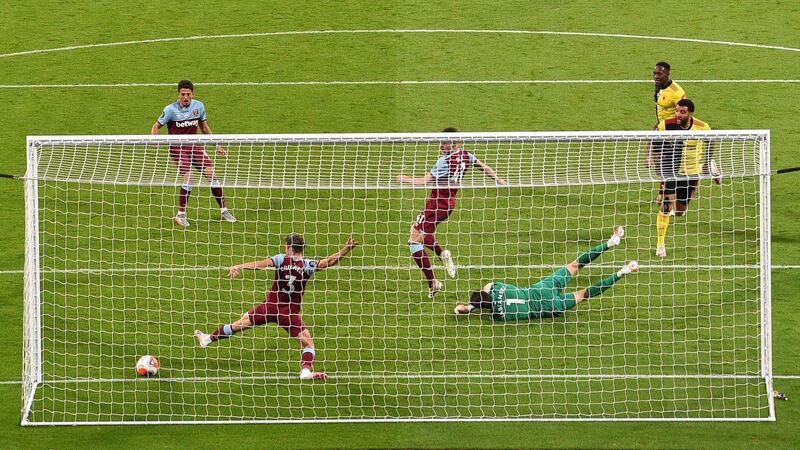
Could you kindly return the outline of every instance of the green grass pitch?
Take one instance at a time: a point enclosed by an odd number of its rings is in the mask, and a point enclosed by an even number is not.
[[[300,2],[267,5],[248,2],[195,6],[68,2],[42,7],[35,2],[5,2],[0,7],[6,25],[0,33],[0,85],[166,83],[189,77],[197,83],[196,96],[207,104],[211,126],[217,133],[287,133],[435,131],[450,124],[464,130],[496,131],[539,130],[640,130],[653,124],[652,87],[649,83],[217,86],[203,86],[204,82],[371,80],[619,80],[646,80],[655,61],[666,59],[673,65],[673,74],[699,106],[696,114],[717,129],[772,129],[772,167],[800,166],[796,120],[800,83],[712,83],[681,80],[758,79],[797,79],[796,69],[800,64],[799,6],[791,2],[710,3],[683,7],[625,2],[419,2]],[[112,447],[140,445],[143,438],[166,448],[238,446],[288,448],[425,447],[454,448],[503,447],[720,447],[798,447],[800,408],[794,400],[776,404],[776,423],[516,423],[512,432],[497,433],[498,424],[453,423],[31,428],[19,427],[21,352],[23,236],[22,182],[0,179],[5,235],[0,242],[0,327],[5,335],[0,372],[0,431],[16,447]],[[165,104],[174,98],[174,87],[120,86],[68,88],[0,88],[0,156],[3,173],[23,174],[25,166],[25,135],[146,133]],[[404,33],[259,36],[206,40],[181,40],[8,56],[15,52],[89,44],[177,37],[303,30],[355,30],[359,29],[448,29],[539,30],[656,36],[756,43],[790,48],[775,49],[604,36]],[[798,268],[773,270],[773,372],[780,376],[800,376],[800,351],[795,344],[800,323],[794,307]],[[796,210],[797,174],[772,177],[773,265],[797,265],[800,248],[800,214]],[[284,338],[269,340],[269,370],[293,373],[297,350]],[[587,400],[577,385],[552,387],[554,399],[572,399],[578,410]],[[800,400],[800,379],[777,379],[775,387]],[[450,328],[432,320],[430,324],[467,335],[474,324],[452,323]],[[391,211],[409,217],[421,202],[421,193],[403,209]],[[314,314],[314,283],[333,283],[337,277],[312,281],[307,308]],[[373,405],[346,405],[342,412],[357,415]],[[334,328],[321,324],[317,334],[340,340]],[[567,322],[565,333],[582,329],[579,320]],[[401,279],[396,289],[410,290],[411,281]],[[357,233],[381,232],[366,224]],[[179,395],[172,389],[168,394],[149,390],[148,395]],[[358,345],[352,337],[336,346]],[[321,388],[335,396],[336,384]],[[209,199],[194,197],[195,208]],[[356,201],[342,199],[342,210]],[[380,217],[362,217],[368,225]],[[264,394],[281,387],[263,386]]]

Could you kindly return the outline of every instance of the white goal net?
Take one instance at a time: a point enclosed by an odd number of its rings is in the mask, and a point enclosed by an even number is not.
[[[769,138],[768,131],[715,131],[698,133],[656,132],[492,133],[29,137],[26,179],[26,242],[22,424],[62,424],[509,420],[773,420],[770,325]],[[303,345],[274,322],[248,329],[202,348],[192,332],[223,330],[265,299],[275,277],[275,269],[247,270],[230,279],[229,267],[286,253],[284,241],[291,232],[305,236],[305,258],[318,261],[336,253],[351,235],[360,245],[331,268],[318,271],[306,284],[299,314],[314,343],[313,370],[327,373],[327,380],[300,380]],[[629,261],[638,260],[639,270],[558,316],[494,321],[490,311],[456,315],[453,308],[488,283],[500,282],[528,288],[610,238],[616,224],[625,227],[621,242],[581,269],[563,293],[579,291],[611,276]],[[678,178],[698,185],[683,215],[669,215],[664,257],[657,256],[660,171],[643,164],[646,148],[677,148],[704,142],[723,175],[719,186],[706,171]],[[459,189],[455,206],[434,231],[439,245],[451,253],[458,276],[450,278],[432,246],[422,247],[443,290],[428,298],[430,286],[409,247],[410,231],[433,189]],[[453,142],[509,184],[499,183],[478,165],[449,178],[451,185],[400,183],[397,176],[426,177],[441,155],[440,144]],[[214,183],[187,164],[192,181],[183,179],[170,151],[203,148],[214,163]],[[156,377],[137,376],[135,363],[143,355],[154,355],[161,364]],[[221,190],[236,223],[223,220],[211,187]],[[186,217],[188,227],[174,221],[186,186]],[[228,156],[215,156],[215,144],[222,144]]]

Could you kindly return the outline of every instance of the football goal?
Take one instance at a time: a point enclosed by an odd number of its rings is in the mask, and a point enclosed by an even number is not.
[[[22,425],[270,422],[536,420],[774,420],[771,365],[769,131],[691,132],[549,132],[147,136],[29,136],[27,146]],[[611,237],[616,226],[625,227],[622,239],[565,282],[564,294],[591,287],[635,259],[639,268],[607,290],[562,313],[506,316],[503,295],[493,297],[492,309],[455,315],[456,304],[469,304],[472,293],[493,282],[529,288]],[[279,284],[284,270],[293,271],[285,241],[290,234],[303,235],[308,280]],[[235,332],[230,325],[245,318],[251,325],[261,302],[291,298],[291,317],[258,315],[266,324]],[[299,375],[310,346],[297,335],[303,328],[313,340],[313,369],[328,379],[302,379]],[[136,374],[137,361],[147,354],[159,360],[158,374],[146,378]],[[318,262],[338,252],[351,236],[359,245],[334,265]],[[260,270],[244,270],[232,277],[231,266],[269,260]],[[437,254],[448,251],[454,264],[452,277]],[[209,346],[200,346],[194,330],[215,336]],[[541,305],[532,293],[530,300],[513,299],[536,310]],[[465,151],[456,164],[447,165],[452,151]],[[439,284],[432,294],[427,269]],[[420,270],[422,250],[430,267]],[[434,197],[446,191],[446,207]]]

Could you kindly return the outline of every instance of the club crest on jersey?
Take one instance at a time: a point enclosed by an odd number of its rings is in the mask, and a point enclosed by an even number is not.
[[[192,116],[199,116],[199,109],[194,109],[192,112]]]

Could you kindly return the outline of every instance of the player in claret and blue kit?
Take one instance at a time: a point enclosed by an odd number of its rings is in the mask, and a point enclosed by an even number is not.
[[[169,149],[169,156],[178,168],[180,174],[183,178],[183,183],[180,190],[178,212],[174,219],[177,224],[184,227],[189,225],[186,212],[186,206],[191,192],[193,188],[191,167],[193,167],[210,181],[212,193],[221,209],[221,218],[229,222],[236,222],[235,217],[228,211],[221,183],[215,174],[213,163],[205,151],[204,146],[190,145],[179,146],[173,145]],[[197,133],[198,128],[205,134],[212,134],[207,120],[206,111],[203,103],[193,98],[194,86],[190,80],[181,80],[178,85],[178,99],[165,107],[162,113],[151,128],[151,134],[158,134],[162,126],[167,126],[169,135],[193,135]],[[226,150],[217,143],[215,147],[217,155],[226,156]]]
[[[413,259],[425,276],[429,289],[428,297],[433,298],[435,294],[443,289],[443,284],[435,278],[425,248],[432,249],[442,262],[450,278],[456,278],[456,269],[451,252],[442,248],[434,236],[438,224],[446,220],[455,208],[457,196],[464,175],[468,169],[474,166],[478,168],[488,177],[494,180],[497,185],[507,185],[507,182],[497,175],[493,169],[462,148],[454,141],[444,141],[439,144],[441,156],[430,171],[425,176],[416,178],[403,175],[397,177],[398,182],[416,185],[434,184],[423,210],[412,225],[408,242]],[[445,128],[442,132],[457,132],[457,128]]]
[[[309,330],[305,327],[300,312],[302,299],[307,281],[317,272],[333,266],[359,244],[350,238],[338,252],[319,261],[303,258],[305,242],[301,235],[293,234],[287,237],[285,244],[285,252],[259,261],[232,266],[229,272],[229,278],[236,278],[243,269],[256,269],[275,268],[274,281],[264,301],[251,309],[238,320],[230,324],[222,326],[209,335],[198,330],[194,332],[200,346],[204,348],[220,339],[227,338],[243,330],[268,323],[276,323],[292,337],[298,340],[302,349],[300,379],[327,379],[325,372],[314,372],[312,366],[315,356],[315,347]]]

